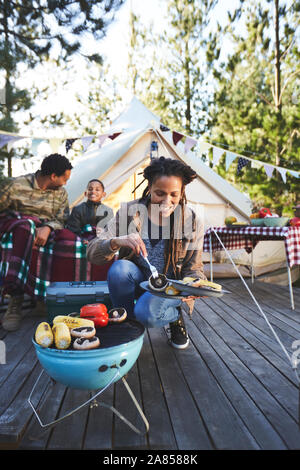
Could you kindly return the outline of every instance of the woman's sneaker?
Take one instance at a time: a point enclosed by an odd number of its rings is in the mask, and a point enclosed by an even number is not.
[[[181,313],[179,317],[175,322],[171,322],[169,330],[170,334],[170,338],[169,340],[171,345],[175,348],[180,349],[184,349],[188,346],[189,342],[189,338],[186,329],[182,315]]]

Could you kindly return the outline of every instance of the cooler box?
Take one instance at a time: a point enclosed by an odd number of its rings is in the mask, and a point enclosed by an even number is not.
[[[103,303],[107,306],[108,310],[112,308],[111,300],[109,294],[107,281],[85,281],[81,282],[52,282],[47,289],[46,296],[46,303],[48,315],[48,321],[51,323],[56,315],[67,315],[70,313],[76,312],[80,313],[80,308],[84,305],[94,303]]]

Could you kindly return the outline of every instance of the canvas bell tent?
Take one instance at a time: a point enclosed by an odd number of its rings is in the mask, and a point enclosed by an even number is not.
[[[188,203],[196,212],[203,222],[205,229],[211,226],[223,226],[226,216],[234,216],[240,221],[249,221],[252,204],[248,196],[242,193],[217,174],[214,170],[204,163],[200,157],[191,151],[186,151],[185,144],[180,141],[175,144],[173,132],[163,128],[160,118],[147,109],[135,96],[128,106],[113,123],[105,135],[101,136],[101,145],[97,142],[91,145],[81,158],[75,159],[71,177],[66,186],[68,193],[71,208],[84,200],[84,193],[89,180],[95,178],[101,179],[105,187],[106,197],[103,201],[116,212],[122,202],[139,198],[146,186],[142,174],[143,168],[149,164],[151,156],[164,156],[181,160],[192,167],[198,175],[196,179],[186,187],[186,194]],[[282,242],[260,242],[254,250],[254,262],[255,274],[270,273],[277,269],[285,266],[285,252]],[[216,252],[214,256],[214,270],[215,276],[228,277],[235,275],[232,265],[223,252]],[[249,276],[250,257],[243,249],[231,252],[235,262],[240,268],[243,275]],[[209,262],[209,256],[207,252],[203,257],[204,262]],[[277,281],[273,277],[272,282]]]

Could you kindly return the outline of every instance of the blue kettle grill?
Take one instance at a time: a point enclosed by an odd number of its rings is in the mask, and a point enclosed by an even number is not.
[[[96,334],[100,340],[100,347],[92,350],[59,350],[52,347],[45,348],[37,344],[34,339],[32,340],[39,361],[43,368],[32,389],[28,401],[40,425],[44,428],[54,425],[76,412],[83,407],[92,402],[110,409],[132,429],[139,434],[146,434],[149,429],[149,424],[124,376],[134,365],[140,353],[143,343],[145,328],[141,323],[135,320],[128,319],[121,323],[112,324],[107,327],[97,329]],[[34,392],[41,377],[45,371],[53,381],[59,382],[71,388],[82,389],[95,391],[94,395],[88,400],[65,415],[51,422],[43,424],[32,402]],[[139,430],[131,423],[115,408],[102,402],[98,402],[96,398],[115,382],[121,379],[124,385],[140,414],[145,426],[145,431]]]

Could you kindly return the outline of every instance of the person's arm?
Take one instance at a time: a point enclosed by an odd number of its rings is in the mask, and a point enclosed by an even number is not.
[[[199,218],[195,215],[195,224],[193,228],[192,237],[188,243],[185,257],[182,263],[181,278],[188,277],[186,276],[194,277],[198,277],[202,279],[206,279],[203,268],[202,255],[203,249],[204,231],[204,227]]]
[[[63,190],[61,194],[61,198],[60,205],[58,210],[51,220],[49,220],[44,224],[47,226],[51,228],[52,230],[63,229],[66,221],[68,219],[69,213],[69,209],[68,196],[66,190]]]
[[[66,224],[66,228],[78,235],[80,235],[82,226],[82,221],[81,214],[80,210],[78,206],[74,206],[76,207],[73,207],[72,211],[68,219]]]
[[[5,212],[6,210],[10,208],[11,200],[11,190],[13,182],[11,181],[7,182],[0,188],[0,213]]]
[[[141,252],[145,255],[147,255],[146,248],[143,241],[138,233],[133,233],[125,234],[120,236],[120,211],[118,211],[115,217],[112,218],[105,227],[103,231],[100,232],[98,236],[89,242],[87,246],[87,259],[92,263],[98,265],[104,264],[113,259],[116,253],[120,248],[124,248],[128,250],[128,253],[133,252],[137,254]]]

